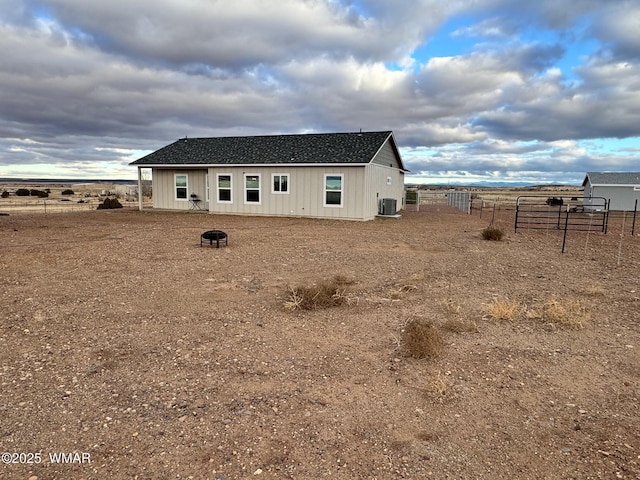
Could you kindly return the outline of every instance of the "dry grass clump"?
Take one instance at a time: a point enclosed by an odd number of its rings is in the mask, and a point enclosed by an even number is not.
[[[524,312],[524,307],[519,303],[515,301],[512,301],[506,298],[495,298],[492,302],[484,306],[483,310],[485,314],[485,317],[495,320],[502,321],[512,321],[519,317]]]
[[[414,292],[418,290],[418,286],[414,285],[403,285],[398,288],[398,289],[391,292],[389,296],[392,299],[397,300],[403,297],[404,294],[410,292]]]
[[[448,331],[455,333],[478,333],[479,331],[477,324],[471,320],[467,320],[458,318],[453,318],[447,320],[443,323],[442,328]]]
[[[439,371],[436,378],[432,379],[430,386],[433,392],[441,398],[445,396],[449,390],[449,384],[441,376]]]
[[[407,355],[417,358],[435,358],[442,354],[444,347],[444,342],[441,334],[437,326],[430,321],[419,317],[412,317],[407,322],[404,329],[402,339],[403,347]]]
[[[441,301],[439,304],[444,313],[448,316],[456,316],[462,313],[462,307],[458,304],[452,299],[448,297],[448,299]]]
[[[450,298],[445,299],[438,304],[446,317],[446,319],[442,324],[442,329],[455,333],[476,333],[479,331],[476,323],[466,318],[462,318],[464,315],[463,307]]]
[[[584,294],[591,296],[605,296],[606,294],[606,290],[600,285],[591,285],[584,290]]]
[[[539,319],[545,324],[550,326],[555,329],[561,328],[572,330],[582,330],[590,315],[587,308],[580,300],[572,299],[567,299],[559,300],[554,297],[543,303],[539,310],[534,310],[530,312],[530,317]]]
[[[481,233],[483,239],[493,241],[501,241],[504,235],[503,230],[497,227],[491,226],[485,228]]]
[[[337,306],[342,305],[348,301],[348,297],[346,291],[348,285],[355,282],[342,275],[337,275],[332,278],[309,286],[299,286],[290,288],[288,300],[285,303],[285,307],[289,310],[312,310]]]
[[[411,292],[415,292],[419,290],[421,285],[425,278],[424,272],[416,272],[406,279],[400,283],[398,285],[396,289],[389,294],[390,298],[396,300],[402,298],[406,294]]]

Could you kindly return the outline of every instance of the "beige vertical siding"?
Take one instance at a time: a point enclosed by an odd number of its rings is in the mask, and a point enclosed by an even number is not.
[[[366,166],[366,178],[365,182],[366,188],[366,193],[363,201],[364,207],[364,217],[367,219],[374,218],[378,211],[378,202],[384,198],[391,198],[396,199],[397,210],[403,209],[404,191],[404,172],[395,168],[387,167],[374,163]]]
[[[362,199],[364,192],[365,167],[290,167],[282,166],[278,167],[233,168],[215,167],[209,169],[210,181],[212,186],[210,208],[210,212],[249,215],[306,216],[324,218],[355,219],[363,219]],[[342,206],[324,207],[324,174],[343,175]],[[261,181],[260,204],[245,204],[244,174],[259,174]],[[216,174],[232,174],[232,204],[217,202]],[[289,174],[289,193],[272,193],[272,178],[274,174]]]
[[[191,206],[189,202],[189,196],[194,192],[201,201],[200,208],[207,210],[209,205],[206,201],[206,179],[207,169],[201,169],[195,170],[183,169],[175,170],[153,169],[152,181],[153,187],[153,208],[164,209],[189,210]],[[175,197],[175,174],[182,174],[187,175],[187,200],[177,200]]]

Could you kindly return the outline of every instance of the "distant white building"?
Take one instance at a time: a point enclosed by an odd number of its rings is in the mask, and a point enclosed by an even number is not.
[[[584,198],[583,203],[586,208],[601,204],[600,198],[604,198],[610,201],[609,210],[632,211],[637,206],[640,210],[640,172],[588,172],[582,184],[584,188]]]
[[[114,189],[115,187],[115,194],[119,196],[132,197],[138,197],[138,186],[136,182],[131,184],[115,184]]]

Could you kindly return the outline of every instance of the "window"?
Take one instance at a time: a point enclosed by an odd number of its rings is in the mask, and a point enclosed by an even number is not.
[[[231,174],[216,174],[217,195],[217,199],[218,203],[232,203],[232,178]]]
[[[387,185],[392,185],[392,177],[388,176],[390,177],[387,177]]]
[[[324,206],[341,207],[342,205],[343,183],[343,177],[342,173],[337,175],[325,175],[324,200]]]
[[[187,175],[181,174],[174,174],[175,192],[175,200],[187,200],[187,194],[188,188],[187,179]]]
[[[260,204],[260,174],[244,174],[245,184],[245,203]]]
[[[272,184],[272,193],[276,193],[287,194],[289,193],[289,174],[273,174],[272,179],[273,179]]]

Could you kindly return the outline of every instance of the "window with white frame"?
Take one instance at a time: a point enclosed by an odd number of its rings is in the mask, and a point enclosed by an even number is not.
[[[232,203],[232,174],[216,174],[216,183],[217,199],[218,203]]]
[[[244,196],[246,204],[260,204],[260,174],[244,174],[245,196]]]
[[[343,174],[325,174],[324,179],[324,206],[335,207],[342,207],[343,203]]]
[[[187,200],[188,194],[187,195],[188,187],[188,176],[185,174],[174,174],[175,196],[175,200]]]
[[[272,174],[272,193],[277,194],[289,194],[289,174]]]

